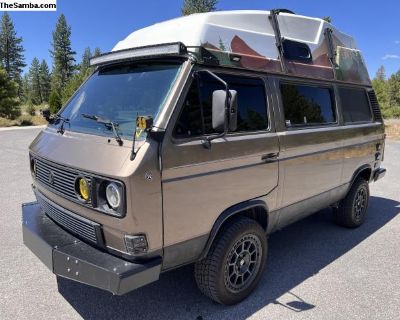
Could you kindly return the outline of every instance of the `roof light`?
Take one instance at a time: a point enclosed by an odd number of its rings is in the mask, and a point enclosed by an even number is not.
[[[141,57],[157,56],[164,55],[181,55],[186,53],[186,47],[182,43],[178,42],[178,43],[165,44],[148,46],[129,49],[112,52],[95,57],[90,60],[90,66],[96,66],[104,64],[123,61]]]

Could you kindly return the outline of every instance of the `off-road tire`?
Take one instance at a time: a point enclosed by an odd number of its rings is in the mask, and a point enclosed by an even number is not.
[[[227,223],[218,234],[205,258],[195,264],[194,271],[196,282],[201,292],[213,300],[221,304],[228,305],[232,305],[238,303],[246,298],[254,289],[257,285],[264,269],[267,255],[267,239],[265,231],[255,220],[244,217],[240,217]],[[243,282],[242,288],[240,285],[241,279]],[[244,273],[243,277],[239,274]],[[240,284],[238,285],[234,280]]]
[[[369,199],[369,186],[368,181],[362,178],[358,178],[353,184],[345,198],[339,203],[339,207],[335,211],[335,216],[337,224],[349,228],[356,228],[362,225],[366,219],[368,207]]]

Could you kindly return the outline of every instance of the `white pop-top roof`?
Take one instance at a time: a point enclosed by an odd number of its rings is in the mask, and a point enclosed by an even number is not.
[[[232,64],[229,57],[230,53],[240,55],[241,59],[236,67],[261,70],[269,72],[284,72],[311,77],[330,79],[369,84],[370,80],[363,58],[355,43],[353,38],[339,31],[329,23],[321,19],[281,12],[276,16],[280,32],[282,38],[307,44],[313,60],[307,62],[295,61],[281,62],[281,55],[276,45],[276,39],[270,11],[256,11],[244,10],[242,11],[222,11],[191,15],[155,24],[146,28],[138,30],[132,33],[114,47],[113,51],[161,44],[181,42],[188,47],[203,46],[219,59],[221,65],[228,65]],[[287,63],[287,70],[281,69],[281,63]],[[330,37],[325,36],[328,28],[329,30]]]
[[[253,49],[259,52],[264,51],[265,42],[265,38],[275,37],[273,28],[269,20],[270,11],[240,10],[236,11],[225,11],[195,14],[178,18],[155,24],[132,33],[126,38],[118,43],[112,51],[165,43],[181,42],[187,46],[198,46],[207,43],[223,43],[228,48],[232,33],[246,40]],[[318,44],[323,34],[324,29],[329,26],[333,28],[330,24],[321,19],[285,13],[280,13],[278,19],[282,37],[311,44]],[[346,47],[354,49],[356,48],[354,40],[350,37],[335,30]]]

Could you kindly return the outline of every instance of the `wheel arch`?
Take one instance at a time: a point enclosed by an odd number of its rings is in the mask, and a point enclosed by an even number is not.
[[[266,231],[268,227],[269,219],[268,213],[269,213],[267,204],[262,200],[251,200],[240,203],[230,207],[221,213],[215,222],[212,228],[205,246],[198,260],[204,259],[208,253],[210,248],[216,237],[221,230],[224,225],[236,217],[243,216],[251,218],[258,222],[262,227]]]
[[[372,175],[373,171],[371,165],[367,164],[365,164],[357,169],[354,173],[351,180],[350,181],[349,188],[351,188],[351,187],[358,177],[363,177],[366,181],[370,182],[372,178]]]

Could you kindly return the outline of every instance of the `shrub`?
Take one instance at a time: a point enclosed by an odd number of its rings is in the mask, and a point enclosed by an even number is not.
[[[30,100],[26,103],[28,103],[28,105],[26,109],[26,111],[29,115],[34,116],[36,114],[36,110],[32,101],[33,100]]]
[[[24,116],[20,116],[18,120],[20,126],[29,126],[33,125],[33,123],[32,116],[28,115],[22,115]]]
[[[16,125],[15,120],[5,119],[7,118],[0,117],[0,127],[8,127]]]

